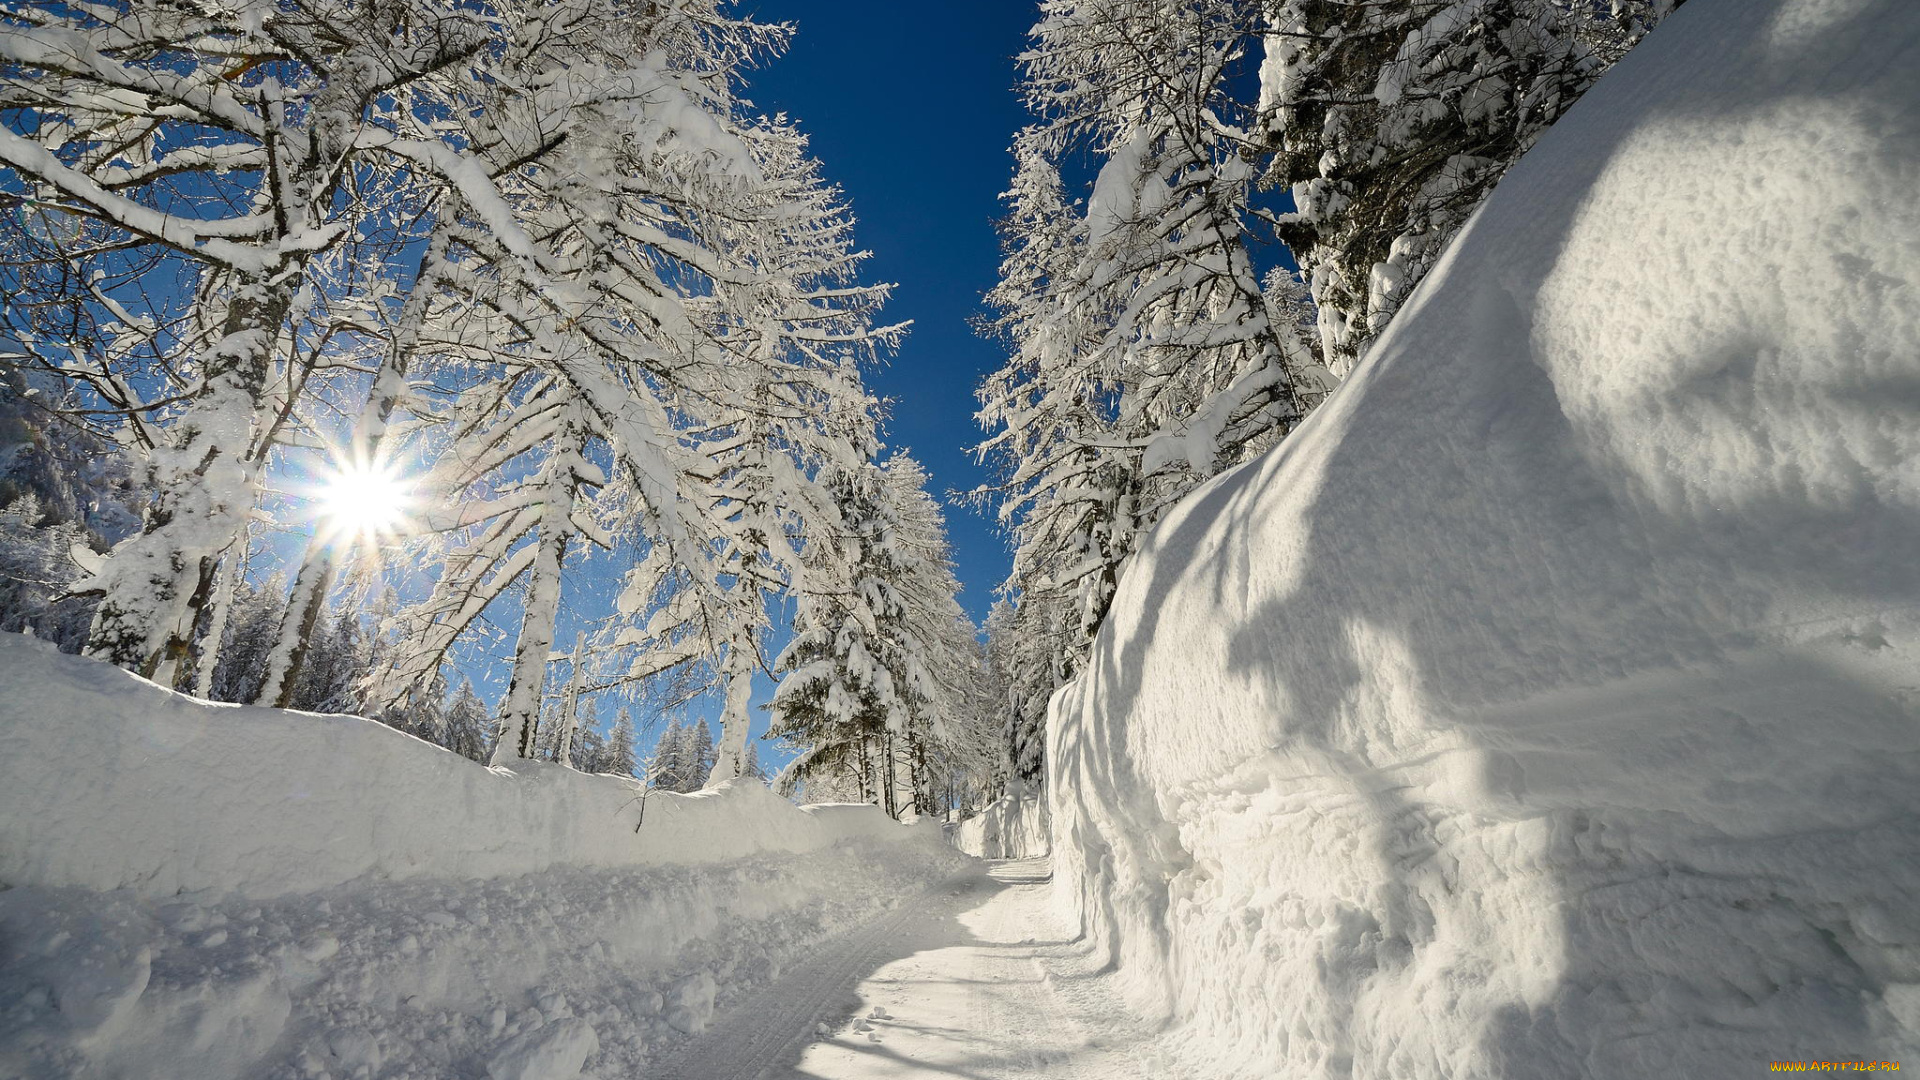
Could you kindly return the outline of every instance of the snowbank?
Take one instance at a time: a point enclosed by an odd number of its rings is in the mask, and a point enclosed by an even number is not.
[[[370,721],[206,704],[14,634],[0,638],[0,950],[0,1075],[25,1078],[456,1077],[531,1080],[642,1074],[737,997],[771,980],[815,945],[948,878],[965,862],[943,844],[937,826],[899,827],[874,807],[794,807],[755,785],[647,799],[643,827],[635,782],[546,767],[493,771]]]
[[[757,783],[696,795],[650,794],[641,828],[640,784],[533,762],[512,771],[484,769],[395,730],[357,717],[302,714],[206,702],[169,692],[108,666],[67,655],[24,635],[0,634],[0,739],[0,883],[135,890],[150,898],[210,890],[263,898],[330,887],[362,876],[482,878],[575,868],[710,864],[771,852],[804,854],[853,837],[904,841],[914,834],[859,806],[794,808]]]
[[[1056,697],[1050,733],[1056,876],[1062,901],[1116,964],[1128,993],[1227,1077],[1748,1077],[1776,1059],[1920,1058],[1920,385],[1920,6],[1905,0],[1693,0],[1602,81],[1512,172],[1342,391],[1279,451],[1202,489],[1161,526],[1128,570],[1087,676]]]
[[[1050,823],[1044,794],[1010,793],[990,804],[978,814],[949,828],[949,842],[964,854],[991,859],[1040,857],[1049,854],[1051,839]]]

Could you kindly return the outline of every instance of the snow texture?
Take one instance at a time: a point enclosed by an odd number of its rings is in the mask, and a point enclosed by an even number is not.
[[[355,717],[300,714],[213,703],[161,691],[144,680],[70,657],[24,635],[0,635],[0,681],[10,688],[0,703],[0,725],[12,747],[0,767],[0,882],[135,891],[148,898],[213,890],[261,898],[331,887],[370,874],[393,879],[424,877],[476,878],[538,873],[549,869],[714,864],[766,853],[806,854],[851,838],[903,843],[908,835],[878,814],[847,806],[793,808],[755,782],[694,795],[650,794],[642,827],[639,783],[586,775],[537,761],[489,771],[387,727]]]
[[[986,807],[978,814],[949,828],[949,843],[965,854],[988,859],[1024,859],[1044,856],[1049,853],[1051,837],[1047,803],[1043,793],[1012,792]]]
[[[648,1080],[952,1080],[956,1077],[1002,1080],[1187,1080],[1155,1047],[1156,1031],[1139,1026],[1117,1005],[1085,953],[1085,943],[1066,940],[1049,911],[1046,860],[1003,861],[955,880],[865,929],[827,944],[810,962],[750,1000]]]
[[[1217,1077],[1749,1077],[1775,1059],[1896,1060],[1920,1057],[1920,435],[1920,6],[1903,0],[1693,0],[1625,59],[1509,174],[1342,390],[1277,451],[1206,486],[1170,514],[1130,563],[1086,675],[1055,697],[1048,750],[1059,901],[1110,957],[1134,1007],[1169,1019],[1170,1044]]]
[[[873,807],[794,807],[752,783],[694,796],[653,793],[638,833],[637,783],[531,764],[491,770],[369,720],[203,703],[17,634],[0,636],[0,728],[12,750],[0,767],[0,1075],[25,1078],[440,1078],[526,1080],[641,1075],[731,1004],[777,978],[820,943],[864,924],[967,864],[942,843],[936,825],[898,826]]]

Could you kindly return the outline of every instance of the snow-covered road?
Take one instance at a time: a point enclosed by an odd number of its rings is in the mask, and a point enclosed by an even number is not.
[[[795,971],[733,1009],[684,1051],[663,1075],[674,1080],[886,1080],[1025,1077],[1143,1080],[1140,1025],[1122,1022],[1120,1012],[1087,980],[1062,981],[1058,972],[1075,950],[1054,925],[1047,901],[1048,863],[1045,859],[992,862],[986,872],[952,880],[830,944]]]

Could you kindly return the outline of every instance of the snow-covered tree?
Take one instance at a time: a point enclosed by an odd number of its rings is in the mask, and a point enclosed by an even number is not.
[[[1321,352],[1330,368],[1344,375],[1509,166],[1620,56],[1679,0],[1410,0],[1386,5],[1368,0],[1267,0],[1258,133],[1271,155],[1263,180],[1290,190],[1296,209],[1281,219],[1277,230],[1307,275],[1318,311]]]
[[[682,760],[687,770],[682,779],[680,790],[684,792],[696,791],[706,785],[712,770],[715,756],[715,746],[711,729],[705,721],[696,720],[683,727],[683,739]]]
[[[217,664],[211,687],[211,698],[235,703],[255,701],[275,632],[283,617],[287,584],[284,575],[276,571],[257,584],[243,580],[238,584],[231,617],[227,620],[226,639],[217,654]]]
[[[688,792],[699,790],[703,786],[712,767],[714,748],[711,730],[705,722],[696,720],[684,723],[674,719],[661,734],[655,748],[651,773],[653,786],[667,791]]]
[[[0,129],[0,159],[21,227],[6,236],[21,291],[40,303],[9,305],[9,331],[32,362],[85,388],[136,460],[148,502],[141,532],[117,545],[88,586],[100,595],[88,651],[168,682],[187,654],[198,612],[212,600],[219,564],[243,542],[270,456],[293,433],[296,401],[311,388],[342,320],[330,282],[384,245],[405,242],[390,185],[401,171],[446,186],[468,176],[435,119],[459,108],[460,75],[487,55],[488,23],[428,0],[329,0],[272,7],[109,2],[95,4],[10,6],[0,16],[0,103],[10,118]]]
[[[85,427],[83,407],[71,389],[39,372],[8,367],[6,357],[0,355],[0,631],[30,631],[72,653],[84,648],[96,603],[89,597],[70,595],[71,588],[106,549],[138,528],[139,515],[124,453]]]
[[[1105,616],[1123,562],[1163,511],[1209,476],[1275,443],[1331,385],[1292,307],[1276,307],[1253,262],[1258,222],[1248,129],[1253,105],[1232,95],[1258,20],[1248,0],[1046,0],[1022,64],[1022,86],[1035,122],[1015,139],[1016,170],[1002,227],[1005,254],[984,327],[1007,349],[1009,360],[981,386],[979,418],[990,434],[978,449],[999,475],[987,490],[1015,543],[1014,568],[1002,591],[1018,603],[1028,645],[1047,650],[1026,660],[1045,683],[1071,676]],[[1099,165],[1085,201],[1071,197],[1061,169],[1090,157]]]
[[[1001,593],[1014,606],[993,620],[995,665],[1011,699],[1014,772],[1036,777],[1048,695],[1077,672],[1139,535],[1206,478],[1273,445],[1336,384],[1504,169],[1614,60],[1675,4],[1656,0],[1045,0],[1020,65],[1033,124],[1017,137],[1000,278],[982,326],[1006,348],[1009,362],[981,385],[979,417],[989,434],[978,450],[999,475],[979,496],[993,500],[1014,541],[1014,568]],[[1267,239],[1283,240],[1304,272],[1297,276],[1271,254],[1260,271],[1256,255]],[[1093,164],[1084,200],[1065,176]],[[1245,92],[1259,56],[1260,97]]]
[[[978,674],[972,628],[958,605],[941,509],[925,491],[925,471],[908,455],[896,454],[883,466],[866,464],[834,474],[828,484],[836,495],[842,531],[832,542],[811,549],[816,583],[837,582],[837,589],[799,594],[794,620],[794,637],[775,665],[784,675],[774,697],[771,733],[801,751],[779,782],[787,792],[804,782],[812,795],[840,786],[901,816],[930,810],[932,798],[931,762],[947,742],[964,729]]]
[[[310,651],[310,659],[292,693],[289,707],[320,712],[356,713],[362,710],[360,688],[369,660],[365,632],[357,612],[342,609],[327,623],[323,631],[316,635]]]
[[[715,463],[772,477],[759,494],[791,528],[830,431],[871,423],[854,365],[899,334],[872,324],[885,289],[857,284],[847,214],[790,125],[755,115],[738,93],[745,70],[783,45],[788,29],[725,16],[713,0],[663,5],[625,0],[506,1],[483,10],[429,0],[323,0],[258,8],[111,3],[0,11],[0,105],[10,109],[0,157],[18,228],[5,231],[10,290],[38,301],[6,309],[22,361],[71,382],[137,459],[150,500],[141,533],[121,544],[87,585],[102,596],[91,635],[94,653],[169,679],[214,611],[202,656],[210,678],[268,463],[331,445],[345,465],[378,463],[390,419],[427,433],[428,453],[473,459],[476,448],[445,437],[464,414],[505,402],[476,433],[516,447],[470,478],[494,513],[422,524],[447,540],[455,572],[388,662],[376,704],[388,707],[437,672],[453,639],[507,586],[526,588],[500,753],[520,756],[542,698],[560,577],[572,538],[625,540],[666,551],[674,588],[738,616],[691,631],[734,683],[749,679],[766,604],[728,599],[740,559],[780,562],[780,530],[735,529]],[[303,562],[256,693],[289,704],[332,589],[329,558],[320,546]],[[362,399],[365,410],[347,438],[326,423]]]
[[[818,582],[834,581],[839,589],[799,594],[793,622],[793,637],[774,665],[783,676],[774,696],[771,732],[802,749],[789,768],[789,785],[830,769],[855,771],[861,800],[891,806],[893,792],[884,770],[889,729],[904,732],[911,712],[908,645],[897,632],[905,609],[895,583],[907,571],[894,543],[898,517],[878,466],[866,464],[837,472],[829,479],[842,525],[841,536],[812,550]]]
[[[464,448],[433,488],[459,497],[460,513],[429,527],[460,531],[435,594],[414,613],[413,648],[380,676],[385,698],[429,673],[492,600],[519,582],[525,598],[504,714],[510,735],[496,750],[503,759],[527,753],[526,734],[540,706],[570,541],[633,545],[644,553],[625,611],[646,615],[646,629],[610,627],[607,634],[638,654],[625,678],[642,680],[686,664],[708,664],[730,703],[716,779],[736,771],[744,744],[745,701],[767,618],[765,591],[784,587],[795,565],[787,535],[809,519],[811,471],[871,417],[854,365],[899,334],[871,323],[884,289],[857,285],[846,214],[790,126],[754,117],[734,95],[742,65],[778,41],[780,30],[718,17],[697,3],[591,24],[603,31],[521,66],[600,65],[597,75],[543,89],[553,124],[476,139],[505,170],[500,193],[517,231],[484,220],[458,234],[435,281],[452,298],[427,313],[440,328],[421,336],[497,371],[460,391],[444,410],[447,438]]]
[[[26,492],[0,506],[0,632],[30,632],[74,652],[83,643],[92,612],[83,601],[64,598],[66,590],[82,571],[72,552],[89,550],[89,533],[82,525],[50,517],[36,493]]]
[[[606,740],[595,728],[583,726],[577,730],[571,757],[574,767],[583,772],[595,774],[610,771],[603,764],[603,758],[606,752]]]
[[[474,690],[470,680],[464,680],[445,708],[445,736],[443,744],[450,750],[477,762],[485,761],[490,750],[489,735],[491,716],[489,708]]]
[[[650,761],[649,777],[653,786],[665,790],[678,790],[686,771],[683,761],[685,741],[682,735],[682,725],[678,719],[671,719],[658,737]]]
[[[635,775],[638,765],[636,750],[637,735],[630,711],[625,707],[621,707],[609,732],[596,771],[626,777]]]

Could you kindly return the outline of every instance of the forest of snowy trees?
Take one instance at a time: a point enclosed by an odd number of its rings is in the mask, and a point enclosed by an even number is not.
[[[888,288],[861,281],[850,214],[791,122],[756,112],[741,95],[749,71],[782,51],[790,28],[739,17],[717,0],[662,5],[621,0],[318,0],[206,5],[111,2],[0,7],[0,365],[0,621],[205,698],[370,715],[476,759],[547,758],[588,770],[633,774],[641,732],[707,694],[723,703],[717,745],[695,746],[704,721],[672,722],[649,773],[679,791],[759,771],[748,730],[753,673],[775,671],[768,633],[787,608],[804,631],[780,669],[842,687],[831,708],[780,709],[777,730],[807,747],[787,783],[847,791],[828,763],[877,760],[869,744],[886,741],[903,778],[857,791],[900,812],[932,810],[933,781],[984,791],[1000,769],[974,633],[958,609],[941,514],[917,465],[881,449],[882,404],[865,389],[860,368],[894,349],[904,330],[879,317]],[[494,659],[505,665],[504,696],[488,707],[471,678]]]
[[[862,281],[850,214],[793,123],[747,104],[746,77],[784,48],[790,27],[742,18],[719,0],[660,5],[617,0],[320,0],[181,6],[124,2],[0,8],[0,291],[0,622],[214,700],[366,714],[480,761],[546,758],[591,771],[640,772],[677,791],[761,771],[749,738],[755,672],[778,678],[769,733],[795,756],[776,786],[916,815],[989,802],[1009,778],[1041,779],[1047,700],[1079,670],[1138,537],[1198,484],[1278,443],[1342,378],[1505,169],[1676,0],[1044,0],[1019,65],[1031,123],[1014,140],[1000,279],[979,325],[1007,356],[977,394],[992,482],[973,493],[1010,534],[1013,568],[983,629],[962,612],[942,511],[918,462],[882,446],[884,410],[861,376],[904,339],[880,314],[889,288]],[[491,705],[472,681],[492,664],[505,676]],[[719,709],[718,740],[686,711],[709,701]]]
[[[1014,546],[1013,567],[986,628],[992,678],[1004,689],[1011,769],[1026,780],[1042,779],[1047,702],[1082,666],[1136,539],[1180,499],[1216,474],[1276,445],[1338,383],[1508,166],[1613,63],[1680,0],[1043,0],[1020,69],[1030,123],[1014,140],[1015,174],[1005,198],[1001,276],[980,326],[1006,350],[1007,362],[980,386],[978,418],[988,434],[977,450],[996,476],[974,495],[994,507]]]

